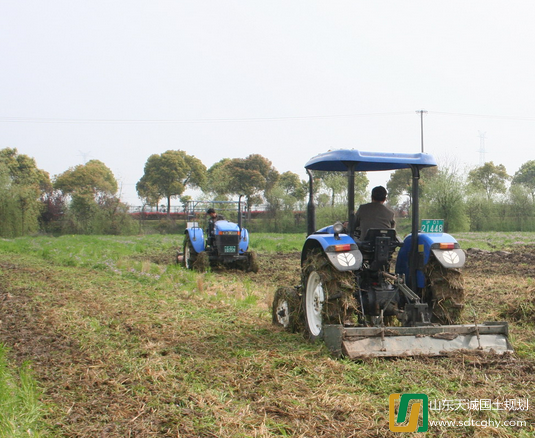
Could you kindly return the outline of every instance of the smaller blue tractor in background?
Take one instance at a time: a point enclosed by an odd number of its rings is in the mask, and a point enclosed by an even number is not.
[[[238,216],[238,222],[235,223],[219,217],[212,221],[208,220],[206,228],[199,227],[198,222],[189,220],[184,235],[183,253],[178,256],[184,267],[201,271],[220,265],[225,265],[226,267],[239,269],[248,272],[257,272],[259,268],[256,253],[249,249],[249,231],[242,226],[242,220],[241,201],[235,202],[214,201],[210,202],[192,201],[187,205],[188,218],[194,219],[199,211],[204,215],[206,206],[221,206],[231,204],[237,204]]]

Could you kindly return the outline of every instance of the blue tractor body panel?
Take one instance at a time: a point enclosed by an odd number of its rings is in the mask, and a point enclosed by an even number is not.
[[[302,252],[302,260],[303,262],[309,250],[321,248],[332,264],[340,271],[356,270],[361,268],[363,257],[358,247],[353,238],[345,234],[339,234],[336,238],[333,232],[333,226],[328,226],[307,237]]]
[[[241,236],[239,246],[239,250],[240,254],[241,254],[245,253],[248,249],[249,245],[249,234],[247,229],[243,228],[242,228],[241,232]]]
[[[189,237],[194,249],[197,253],[205,251],[205,242],[203,229],[196,226],[186,228],[185,232]]]
[[[337,240],[334,236],[334,233],[324,233],[320,230],[315,234],[308,236],[307,240],[315,240],[319,242],[324,250],[334,245],[355,244],[355,240],[346,234],[339,234]],[[327,228],[333,228],[332,227]]]
[[[432,254],[434,254],[441,264],[448,268],[458,268],[464,266],[465,258],[464,252],[460,249],[457,240],[447,233],[424,233],[418,235],[418,251],[423,257],[423,266],[427,265]],[[405,275],[407,281],[410,281],[410,272],[409,268],[410,252],[412,241],[412,235],[408,235],[404,240],[404,244],[399,251],[396,264],[396,274]],[[417,285],[422,288],[425,287],[425,278],[424,274],[421,270],[417,270]],[[445,250],[440,250],[440,244],[452,244],[456,247]],[[452,257],[447,258],[448,262],[445,262],[443,255],[446,251],[452,253]]]
[[[239,231],[239,228],[237,224],[226,220],[220,220],[216,222],[215,223],[215,232],[216,234],[220,232],[230,232]]]
[[[334,225],[330,225],[316,231],[315,235],[316,234],[330,234],[334,235]]]
[[[248,231],[244,228],[240,231],[238,224],[224,220],[220,220],[215,223],[215,234],[224,233],[240,233],[239,246],[239,253],[242,254],[246,252],[248,248],[249,244],[249,235]]]

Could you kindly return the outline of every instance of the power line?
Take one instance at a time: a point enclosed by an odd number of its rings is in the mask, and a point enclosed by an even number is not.
[[[497,119],[508,120],[531,121],[535,121],[535,117],[525,117],[517,116],[497,115],[485,114],[463,113],[458,113],[442,112],[437,111],[431,113],[438,115],[455,116],[469,117],[482,118]]]
[[[285,116],[261,117],[227,118],[172,119],[95,119],[81,118],[77,119],[61,118],[27,117],[0,117],[0,123],[17,123],[70,124],[180,124],[225,123],[260,122],[281,121],[335,119],[367,117],[398,116],[411,114],[410,110],[400,112],[387,112],[347,114],[321,115]],[[527,121],[535,121],[535,117],[466,113],[458,113],[450,112],[418,110],[422,118],[424,113],[432,115],[462,117],[467,117],[508,120]]]
[[[371,113],[349,114],[326,115],[289,116],[241,118],[216,118],[194,119],[77,119],[55,118],[23,117],[0,117],[0,123],[83,123],[128,124],[141,124],[164,123],[168,124],[207,123],[249,122],[268,121],[304,120],[319,119],[353,118],[358,117],[388,116],[405,115],[411,112],[389,112],[387,113]]]

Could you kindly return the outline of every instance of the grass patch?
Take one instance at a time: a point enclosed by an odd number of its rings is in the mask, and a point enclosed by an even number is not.
[[[266,253],[274,253],[281,252],[285,253],[294,252],[301,252],[303,244],[306,238],[306,235],[301,233],[295,234],[274,234],[258,233],[256,234],[251,234],[251,248],[256,251]]]
[[[468,299],[481,321],[506,319],[510,322],[511,338],[519,353],[505,357],[461,354],[443,358],[368,359],[357,362],[331,359],[322,343],[307,343],[300,334],[290,334],[272,326],[270,308],[272,294],[278,286],[293,286],[299,279],[299,255],[304,236],[257,236],[261,267],[257,274],[223,269],[200,273],[164,261],[176,250],[173,237],[156,235],[139,237],[104,237],[26,238],[0,242],[0,341],[10,346],[15,363],[32,362],[33,374],[43,389],[40,397],[47,415],[35,417],[32,436],[76,437],[175,436],[261,437],[294,436],[340,437],[398,437],[388,429],[388,396],[395,392],[423,393],[436,400],[533,399],[535,383],[534,323],[525,320],[533,317],[533,279],[518,276],[512,271],[497,271],[505,259],[500,256],[492,266],[485,258],[467,270]],[[493,418],[528,422],[527,427],[492,429],[447,428],[430,430],[429,436],[466,437],[500,437],[529,436],[535,432],[532,412],[476,412],[469,413],[476,419]],[[468,415],[463,411],[430,412],[431,420],[465,420]],[[22,382],[21,377],[4,377],[0,382]]]
[[[57,238],[45,236],[31,237],[22,237],[10,240],[4,239],[0,241],[0,253],[7,254],[33,255],[54,263],[65,266],[86,267],[104,267],[121,259],[130,258],[144,259],[167,264],[172,261],[177,249],[182,244],[179,236],[158,235],[142,236],[72,236],[66,235]]]
[[[42,436],[39,431],[43,413],[42,406],[39,400],[40,392],[30,367],[28,363],[23,364],[17,372],[14,372],[9,365],[7,357],[7,350],[4,345],[0,344],[0,438],[38,437]]]
[[[453,235],[460,244],[463,249],[475,248],[492,251],[501,250],[511,250],[526,245],[535,245],[535,232],[463,232],[461,233],[454,233]]]

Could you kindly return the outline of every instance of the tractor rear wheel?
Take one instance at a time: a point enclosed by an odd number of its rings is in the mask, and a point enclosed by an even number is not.
[[[285,287],[280,287],[275,293],[272,306],[272,321],[274,325],[282,326],[286,331],[293,332],[297,331],[298,329],[301,318],[300,305],[300,298],[295,288]]]
[[[183,251],[183,266],[187,269],[194,269],[194,264],[197,259],[197,253],[193,247],[188,235],[186,235],[184,240]]]
[[[465,298],[464,287],[464,279],[460,270],[455,268],[445,268],[433,257],[426,266],[426,293],[424,299],[429,305],[432,311],[432,322],[443,324],[455,324],[459,322],[464,305]]]
[[[339,271],[335,269],[323,254],[317,254],[310,257],[303,267],[304,283],[304,295],[302,302],[305,324],[305,336],[314,341],[323,337],[323,325],[328,324],[346,324],[355,313],[358,307],[357,303],[353,295],[355,284],[353,271]]]

